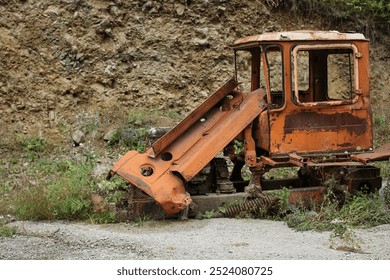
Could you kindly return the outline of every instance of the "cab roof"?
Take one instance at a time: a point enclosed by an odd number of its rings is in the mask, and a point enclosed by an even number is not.
[[[327,31],[305,30],[301,30],[297,31],[273,32],[254,35],[242,38],[236,40],[232,46],[233,49],[254,45],[258,45],[260,42],[264,42],[293,41],[368,41],[363,34],[359,33],[351,32],[343,33],[336,31]]]

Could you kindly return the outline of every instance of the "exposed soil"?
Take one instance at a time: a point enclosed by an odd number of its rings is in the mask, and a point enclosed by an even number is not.
[[[246,219],[212,219],[210,220],[164,221],[150,221],[138,226],[133,224],[93,225],[88,224],[55,222],[50,223],[40,222],[15,222],[7,225],[16,229],[21,234],[10,238],[0,238],[0,259],[156,259],[297,259],[329,259],[333,260],[346,259],[390,259],[390,244],[388,238],[390,231],[390,225],[382,225],[374,228],[354,230],[352,239],[347,242],[341,242],[338,238],[332,237],[330,232],[297,232],[280,222]]]
[[[126,117],[128,111],[139,106],[163,110],[173,109],[183,113],[188,112],[224,83],[232,74],[232,53],[228,46],[236,39],[245,36],[270,31],[302,29],[333,29],[337,27],[325,26],[317,19],[299,19],[288,14],[276,13],[260,1],[235,1],[214,0],[192,1],[185,0],[151,1],[126,1],[70,0],[44,1],[13,0],[0,2],[0,102],[2,137],[11,138],[17,133],[57,140],[70,136],[63,133],[64,127],[74,131],[92,122],[102,129],[100,137],[112,127],[117,128]],[[390,86],[390,57],[385,38],[383,43],[372,43],[372,91],[374,107],[378,113],[390,116],[388,94]]]

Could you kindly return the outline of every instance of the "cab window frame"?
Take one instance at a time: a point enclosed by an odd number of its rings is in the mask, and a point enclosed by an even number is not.
[[[292,86],[291,85],[292,94],[291,95],[294,103],[300,106],[308,106],[308,107],[320,105],[337,105],[352,104],[357,102],[359,95],[359,65],[358,61],[362,54],[361,54],[355,44],[349,43],[338,43],[336,44],[321,44],[317,45],[307,44],[299,44],[292,46],[291,53],[291,76]],[[342,52],[342,50],[351,50],[352,57],[351,61],[353,73],[351,77],[353,78],[353,92],[351,98],[347,99],[321,100],[317,101],[302,101],[300,97],[299,85],[299,77],[298,73],[299,69],[298,52],[303,51],[320,51],[325,50],[337,52],[338,50]],[[314,67],[310,63],[310,58],[309,61],[309,86],[310,90],[313,90],[314,85],[312,69]],[[326,93],[329,99],[329,92],[327,91]],[[327,57],[332,53],[328,52]],[[327,71],[326,76],[329,70],[327,66]]]

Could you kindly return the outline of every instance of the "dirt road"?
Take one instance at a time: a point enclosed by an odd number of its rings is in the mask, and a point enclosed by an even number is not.
[[[370,229],[358,229],[353,231],[355,244],[359,249],[354,251],[351,246],[338,246],[337,250],[329,247],[335,247],[336,239],[332,237],[330,232],[297,232],[287,227],[284,223],[264,220],[238,219],[212,219],[208,220],[169,221],[151,221],[140,224],[122,224],[96,225],[81,223],[53,222],[14,222],[7,225],[17,230],[18,234],[12,237],[0,237],[0,259],[157,259],[297,259],[334,259],[390,259],[390,224],[380,226]]]

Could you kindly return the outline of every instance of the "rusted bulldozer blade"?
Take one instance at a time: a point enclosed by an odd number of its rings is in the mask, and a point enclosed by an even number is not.
[[[192,202],[184,187],[185,181],[189,181],[193,177],[205,166],[228,144],[266,108],[264,100],[264,93],[259,90],[247,94],[236,91],[224,91],[223,96],[230,94],[232,98],[226,98],[223,104],[218,103],[223,97],[214,98],[211,96],[205,103],[212,101],[213,106],[201,104],[191,115],[196,116],[197,120],[185,118],[190,124],[182,122],[179,128],[174,128],[168,134],[169,141],[160,147],[164,147],[158,154],[150,148],[143,154],[131,151],[124,155],[112,168],[111,174],[116,173],[149,195],[160,204],[166,213],[175,214],[186,208]],[[221,94],[220,90],[214,94]]]
[[[184,119],[170,131],[164,135],[154,143],[152,145],[151,149],[148,150],[148,155],[151,157],[156,157],[162,150],[166,148],[188,129],[196,122],[200,119],[218,103],[230,93],[238,86],[238,82],[232,78],[224,85],[217,91],[213,94],[198,107],[193,111]]]
[[[165,161],[152,159],[145,154],[140,154],[135,151],[129,151],[113,166],[110,172],[111,176],[116,173],[141,190],[152,197],[159,203],[166,213],[171,214],[175,214],[186,208],[191,203],[191,199],[184,189],[183,182],[169,171],[170,167],[170,163]]]

